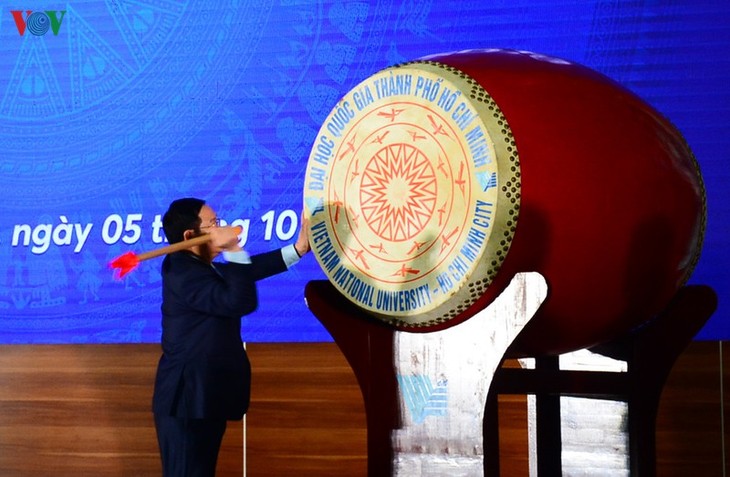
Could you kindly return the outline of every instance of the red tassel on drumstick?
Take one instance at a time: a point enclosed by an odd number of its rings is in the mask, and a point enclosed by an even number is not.
[[[211,236],[207,234],[196,237],[137,255],[133,252],[128,252],[114,259],[109,263],[110,267],[115,269],[115,279],[120,279],[138,267],[139,263],[146,260],[183,250],[207,243],[211,240]],[[242,227],[237,226],[237,235],[243,231]]]

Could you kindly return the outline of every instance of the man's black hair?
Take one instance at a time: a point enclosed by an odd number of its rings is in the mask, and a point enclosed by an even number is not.
[[[184,232],[191,229],[199,232],[200,223],[199,212],[206,201],[196,198],[182,198],[172,202],[163,217],[162,222],[165,235],[170,244],[180,242],[184,240]]]

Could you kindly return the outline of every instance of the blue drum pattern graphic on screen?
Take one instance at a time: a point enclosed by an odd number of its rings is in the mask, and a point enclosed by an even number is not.
[[[3,73],[0,79],[0,161],[3,177],[13,178],[14,192],[3,205],[19,217],[13,230],[3,230],[0,299],[3,315],[2,330],[17,332],[21,340],[50,339],[41,333],[57,330],[73,342],[76,328],[80,342],[97,339],[86,330],[123,326],[125,330],[139,328],[128,320],[137,306],[127,303],[131,297],[139,304],[139,293],[151,295],[141,303],[158,299],[145,276],[137,276],[121,286],[141,289],[133,294],[110,296],[107,263],[110,255],[126,247],[120,239],[119,244],[100,243],[99,235],[115,233],[98,214],[99,200],[108,202],[105,211],[113,211],[129,222],[129,214],[160,212],[161,204],[149,202],[150,192],[144,191],[147,172],[166,163],[187,140],[203,128],[218,104],[210,95],[213,90],[220,99],[227,97],[243,67],[251,57],[262,31],[251,26],[264,23],[271,7],[257,2],[239,2],[211,10],[207,1],[92,1],[53,5],[47,2],[37,11],[30,7],[3,12]],[[120,190],[116,197],[106,197],[111,187]],[[141,336],[133,336],[126,340],[141,341]],[[245,12],[244,19],[233,13]]]
[[[114,281],[108,261],[128,251],[140,253],[166,245],[160,217],[173,199],[192,195],[208,200],[225,222],[242,226],[245,249],[257,254],[292,242],[299,227],[306,162],[322,123],[347,91],[384,68],[437,53],[491,47],[540,52],[591,66],[626,85],[674,120],[689,139],[708,179],[708,201],[715,205],[725,186],[704,166],[717,168],[725,149],[720,107],[728,101],[722,67],[727,68],[725,26],[730,6],[684,0],[667,5],[627,4],[613,1],[563,2],[505,1],[489,2],[282,0],[77,0],[23,0],[0,3],[0,177],[4,192],[0,206],[0,343],[158,342],[160,331],[160,260],[147,261],[121,281]],[[302,297],[306,281],[325,278],[315,259],[306,258],[284,277],[273,277],[260,286],[260,309],[243,320],[244,339],[251,341],[330,341],[329,334],[307,309]],[[710,236],[697,272],[707,282],[730,265],[719,240]],[[710,206],[710,224],[730,223],[727,206]],[[490,176],[479,180],[488,187]]]

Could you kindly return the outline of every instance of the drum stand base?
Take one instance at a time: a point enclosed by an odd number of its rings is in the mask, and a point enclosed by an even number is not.
[[[675,361],[716,309],[717,299],[713,290],[705,286],[688,286],[680,289],[668,307],[652,321],[622,338],[590,350],[627,363],[627,372],[578,371],[560,370],[558,356],[535,356],[535,369],[505,368],[499,366],[510,353],[509,346],[545,298],[547,289],[539,273],[518,274],[505,292],[484,310],[460,324],[433,333],[411,333],[398,330],[366,314],[344,297],[326,280],[308,282],[304,292],[309,308],[327,329],[353,369],[364,398],[367,428],[368,476],[375,477],[398,475],[461,476],[499,477],[499,420],[498,397],[502,393],[535,395],[536,472],[540,477],[562,476],[560,396],[572,396],[626,401],[628,405],[629,463],[632,477],[653,477],[655,473],[655,422],[659,398],[666,379]]]

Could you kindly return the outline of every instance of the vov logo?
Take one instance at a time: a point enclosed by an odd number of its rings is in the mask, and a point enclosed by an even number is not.
[[[27,10],[10,10],[15,22],[19,35],[23,37],[26,31],[36,36],[44,36],[50,29],[56,37],[57,36],[67,10],[56,11],[56,10],[37,11]]]

